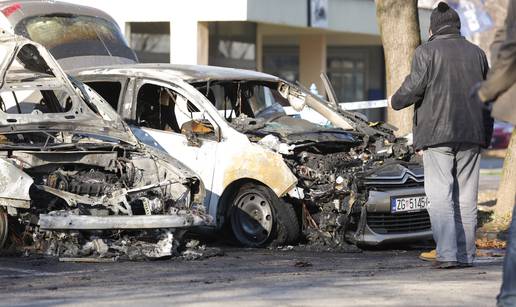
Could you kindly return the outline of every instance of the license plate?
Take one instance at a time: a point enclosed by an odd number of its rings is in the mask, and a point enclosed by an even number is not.
[[[423,195],[417,195],[419,196],[391,197],[391,213],[404,212],[419,211],[426,210],[429,204],[429,201],[427,197]]]

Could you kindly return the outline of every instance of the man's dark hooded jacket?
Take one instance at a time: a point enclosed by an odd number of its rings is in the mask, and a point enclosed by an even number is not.
[[[414,55],[410,75],[406,77],[402,85],[392,98],[391,103],[394,110],[400,110],[411,105],[415,105],[413,129],[414,135],[414,145],[416,149],[423,149],[430,146],[447,143],[471,143],[486,146],[489,131],[486,133],[482,104],[478,101],[474,102],[470,97],[471,88],[486,78],[488,70],[488,64],[485,53],[478,47],[461,36],[459,28],[446,26],[438,30],[428,41],[417,48]]]

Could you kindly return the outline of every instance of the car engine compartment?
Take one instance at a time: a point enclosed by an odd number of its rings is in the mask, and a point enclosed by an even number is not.
[[[391,133],[389,138],[379,134],[367,135],[363,133],[319,126],[298,118],[292,118],[285,115],[271,119],[253,118],[242,115],[234,119],[231,126],[247,135],[252,142],[258,143],[282,154],[286,163],[298,179],[298,187],[285,197],[288,202],[302,208],[303,232],[308,244],[336,248],[347,245],[347,241],[354,242],[356,238],[365,227],[366,204],[370,191],[377,188],[368,184],[364,180],[389,165],[399,165],[401,169],[421,168],[421,162],[405,138],[397,138]],[[423,183],[416,183],[418,187]],[[381,179],[380,175],[375,179]]]
[[[204,211],[202,204],[204,189],[200,180],[181,165],[162,158],[159,153],[139,145],[132,145],[78,137],[79,142],[65,143],[63,139],[54,135],[54,143],[47,139],[44,147],[37,143],[41,138],[41,133],[3,135],[0,145],[0,161],[4,171],[0,177],[4,182],[17,175],[26,179],[15,187],[22,194],[14,196],[22,201],[15,207],[7,207],[12,225],[11,240],[34,246],[48,254],[57,255],[74,253],[84,256],[85,252],[82,247],[58,249],[57,245],[73,242],[81,246],[93,240],[105,240],[113,243],[115,237],[121,238],[129,233],[136,238],[152,231],[154,239],[144,241],[156,244],[163,238],[174,241],[173,245],[178,246],[179,235],[175,236],[173,229],[182,229],[211,223],[211,219]],[[167,252],[147,255],[171,256],[171,248]],[[83,238],[77,242],[77,237]],[[164,236],[167,231],[170,235]]]

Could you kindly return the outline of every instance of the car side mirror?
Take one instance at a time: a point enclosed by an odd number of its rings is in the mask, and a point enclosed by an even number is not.
[[[185,135],[185,136],[187,140],[187,146],[196,147],[201,147],[202,143],[202,139],[201,141],[196,134],[191,131],[186,131],[188,130],[183,131],[182,129],[182,134]]]
[[[186,122],[182,124],[181,129],[181,134],[185,135],[188,141],[188,146],[194,146],[199,147],[202,145],[202,141],[197,136],[203,135],[207,135],[213,133],[214,131],[209,122],[205,123],[196,120],[192,120]]]

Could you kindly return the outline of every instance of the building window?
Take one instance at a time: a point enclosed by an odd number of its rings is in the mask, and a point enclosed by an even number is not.
[[[248,22],[211,22],[209,25],[209,65],[256,70],[256,24]]]
[[[364,100],[365,96],[366,55],[361,52],[351,52],[348,50],[343,50],[339,48],[339,52],[332,52],[328,51],[327,62],[327,73],[335,90],[338,99],[342,102],[346,102]]]
[[[263,51],[263,71],[265,72],[279,77],[290,82],[294,82],[299,80],[299,48],[296,46],[264,46]]]
[[[367,46],[361,47],[339,46],[328,47],[327,54],[327,74],[340,102],[351,102],[356,101],[381,99],[385,98],[385,79],[384,58],[381,46]],[[370,120],[375,121],[383,120],[384,116],[384,109],[374,109],[362,110],[361,112],[368,116]]]
[[[140,62],[155,63],[170,63],[170,22],[130,22],[130,46],[135,51]]]

